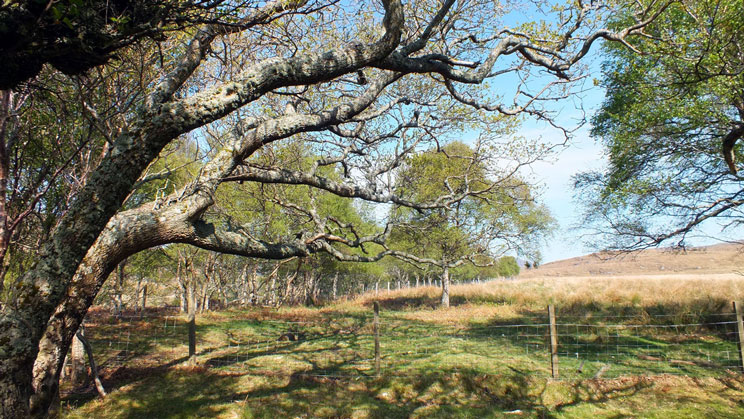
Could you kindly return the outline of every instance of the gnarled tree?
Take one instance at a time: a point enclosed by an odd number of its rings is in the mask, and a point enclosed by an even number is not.
[[[302,185],[339,196],[429,210],[453,205],[471,195],[472,191],[451,191],[430,201],[418,202],[396,195],[392,175],[407,153],[430,147],[443,133],[466,127],[483,128],[493,121],[488,112],[509,116],[526,115],[551,120],[543,103],[567,96],[566,89],[578,76],[571,70],[598,39],[625,41],[663,11],[665,5],[650,2],[626,28],[615,31],[594,27],[611,8],[593,3],[573,2],[547,25],[506,28],[500,20],[503,10],[489,1],[424,1],[406,5],[397,0],[351,6],[331,1],[280,0],[250,5],[230,2],[230,20],[206,19],[204,24],[181,31],[161,31],[160,45],[149,44],[153,53],[140,55],[149,68],[157,68],[157,80],[131,73],[139,88],[122,120],[101,120],[95,106],[82,107],[101,127],[105,147],[78,190],[71,194],[36,256],[36,263],[10,281],[0,323],[0,397],[3,417],[44,415],[54,394],[61,360],[80,322],[108,274],[124,258],[143,249],[168,243],[184,243],[229,254],[275,259],[326,252],[341,260],[375,261],[392,252],[384,244],[389,229],[362,235],[353,225],[318,212],[313,205],[294,209],[308,218],[301,231],[277,240],[265,240],[249,229],[211,217],[210,209],[220,204],[219,188],[229,181]],[[199,160],[198,174],[180,188],[157,194],[154,200],[125,204],[134,189],[163,176],[147,170],[169,144],[187,133],[198,142],[214,134],[214,148]],[[320,158],[307,170],[299,170],[265,163],[256,157],[274,143],[292,137],[306,141]],[[489,80],[514,86],[514,75],[521,75],[511,103],[501,101],[498,93],[478,86]],[[340,177],[325,175],[325,167],[333,167]],[[42,48],[37,58],[45,62]]]

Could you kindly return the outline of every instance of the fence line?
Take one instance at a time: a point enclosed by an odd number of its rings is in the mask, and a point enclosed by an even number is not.
[[[563,378],[585,378],[599,374],[606,377],[628,374],[649,375],[673,373],[713,375],[741,369],[737,330],[738,320],[723,320],[736,315],[728,312],[689,316],[697,318],[714,318],[718,321],[693,321],[676,324],[589,323],[588,320],[600,320],[600,316],[563,316],[557,311],[553,335],[557,340],[556,350],[551,350],[551,326],[547,315],[522,318],[539,320],[534,323],[476,325],[468,327],[417,323],[394,317],[381,316],[378,321],[381,375],[386,376],[421,376],[416,368],[420,360],[435,356],[445,358],[448,368],[477,370],[482,375],[498,375],[503,373],[505,362],[522,356],[532,374],[550,376],[552,354],[558,356],[555,365]],[[376,376],[375,335],[372,312],[343,319],[296,321],[246,319],[229,321],[251,331],[252,336],[241,335],[236,327],[209,326],[224,334],[224,344],[212,348],[204,364],[217,368],[240,368],[249,373],[270,374],[275,365],[255,365],[249,362],[259,357],[292,355],[299,345],[326,340],[350,341],[354,344],[348,348],[325,349],[314,353],[318,371],[294,371],[293,375],[333,378],[362,378]],[[98,315],[89,320],[93,333],[88,335],[101,371],[125,367],[132,362],[155,366],[186,356],[187,324],[181,316],[167,314],[155,317],[125,316],[115,319]],[[645,320],[668,319],[673,315],[644,315]],[[404,350],[396,350],[406,340],[413,342]],[[625,319],[631,316],[605,316],[601,319]],[[321,365],[328,365],[331,370],[324,371]]]

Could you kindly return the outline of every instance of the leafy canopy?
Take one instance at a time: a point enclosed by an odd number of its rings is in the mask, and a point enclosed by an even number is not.
[[[447,265],[453,267],[467,260],[480,264],[493,262],[494,258],[509,250],[525,253],[534,252],[538,240],[551,229],[552,220],[546,208],[536,202],[529,186],[513,173],[502,174],[498,177],[488,150],[477,145],[473,147],[461,142],[451,142],[438,149],[434,149],[415,154],[406,160],[398,174],[397,185],[399,195],[423,202],[457,196],[467,193],[471,195],[450,205],[428,210],[414,210],[407,208],[394,208],[393,215],[397,227],[393,236],[396,247],[412,252],[417,251],[438,262],[442,266]]]
[[[582,173],[576,180],[580,198],[591,197],[586,218],[613,247],[640,247],[657,244],[676,236],[682,244],[686,234],[708,219],[715,217],[738,217],[737,209],[742,202],[742,186],[735,161],[741,161],[742,149],[737,141],[744,132],[744,19],[741,0],[695,0],[675,3],[645,31],[647,36],[634,43],[640,54],[620,44],[609,43],[604,46],[605,58],[601,84],[607,91],[606,99],[593,119],[592,135],[601,140],[609,156],[607,171]],[[629,22],[632,15],[618,15],[615,25],[620,26]]]

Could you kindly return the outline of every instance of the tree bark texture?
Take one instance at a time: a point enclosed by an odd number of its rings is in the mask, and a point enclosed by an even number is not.
[[[450,305],[450,285],[449,268],[445,263],[443,270],[442,278],[441,283],[442,287],[441,306],[444,308],[448,308]]]
[[[70,378],[74,386],[80,386],[87,377],[87,372],[85,366],[85,351],[82,343],[78,335],[84,335],[84,329],[81,324],[81,329],[74,338],[71,346],[69,358],[70,358],[70,365],[71,369]]]

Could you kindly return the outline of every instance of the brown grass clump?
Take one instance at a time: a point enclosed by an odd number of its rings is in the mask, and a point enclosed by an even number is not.
[[[447,309],[411,311],[402,315],[404,319],[440,324],[451,325],[479,323],[494,318],[504,319],[517,318],[521,316],[512,306],[498,305],[476,304],[465,303],[465,304],[451,307]]]
[[[504,319],[514,318],[532,312],[542,312],[548,304],[555,304],[560,312],[565,314],[582,315],[594,312],[619,315],[643,312],[651,314],[686,314],[705,315],[715,313],[726,313],[731,311],[731,301],[744,298],[744,277],[737,274],[720,274],[702,275],[681,274],[677,275],[651,275],[587,277],[541,277],[491,281],[483,284],[456,285],[451,288],[451,308],[444,310],[438,309],[441,290],[432,286],[367,294],[344,304],[348,307],[369,307],[376,299],[384,310],[403,310],[407,318],[448,324],[477,322],[482,319],[497,317]]]
[[[475,292],[482,292],[494,299],[525,306],[543,306],[549,303],[556,303],[564,306],[579,305],[627,305],[645,307],[662,305],[697,306],[704,302],[723,301],[729,302],[735,299],[744,297],[744,277],[734,274],[719,274],[715,275],[666,275],[586,277],[534,278],[489,283],[485,288]]]

